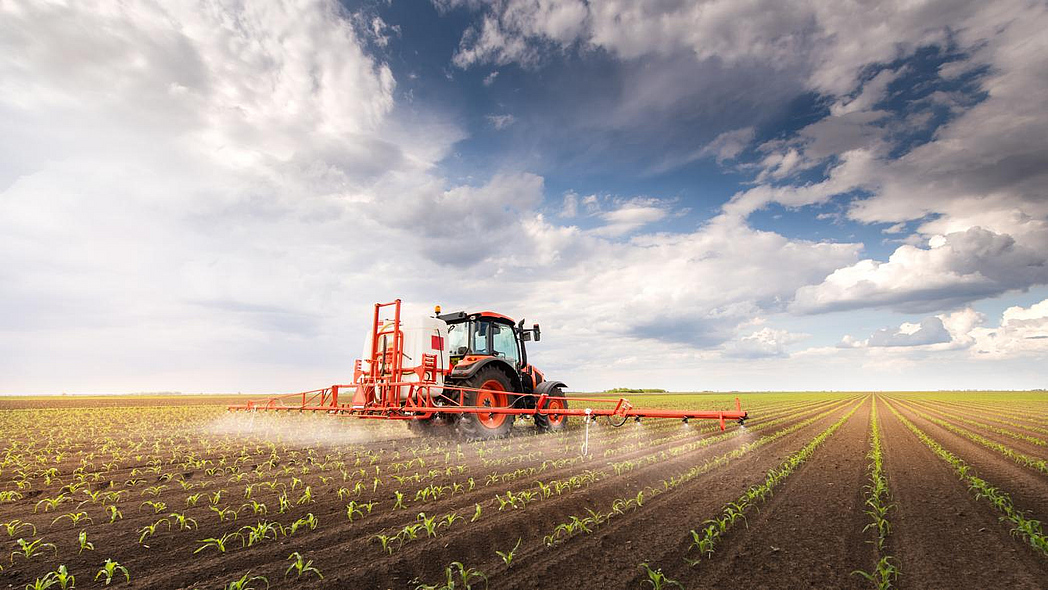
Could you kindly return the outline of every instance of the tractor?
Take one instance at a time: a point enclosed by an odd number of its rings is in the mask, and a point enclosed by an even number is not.
[[[464,392],[462,405],[484,408],[511,408],[534,411],[539,400],[544,400],[543,409],[551,411],[567,409],[563,391],[566,386],[562,381],[547,380],[542,372],[528,362],[526,342],[541,340],[541,332],[538,323],[525,329],[523,319],[517,322],[504,315],[489,311],[471,313],[459,312],[440,314],[438,306],[436,318],[446,323],[449,370],[442,382],[447,390]],[[436,431],[442,426],[457,425],[459,431],[467,438],[486,438],[503,436],[509,433],[517,414],[507,413],[475,413],[437,412],[433,416],[409,422],[412,429],[423,433]],[[530,413],[536,427],[544,431],[560,431],[566,426],[566,416],[558,413]],[[437,406],[457,406],[448,396],[435,398]]]

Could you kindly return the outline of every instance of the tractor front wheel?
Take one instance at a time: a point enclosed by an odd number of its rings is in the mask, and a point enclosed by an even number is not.
[[[556,414],[555,410],[567,409],[568,405],[566,400],[562,399],[548,399],[543,404],[542,410],[547,410],[551,413],[545,414],[537,413],[534,417],[534,421],[537,428],[543,431],[554,432],[558,432],[565,429],[567,422],[567,416],[563,414]],[[563,391],[558,386],[549,392],[550,396],[557,398],[563,397]]]
[[[464,407],[510,408],[515,395],[512,385],[507,375],[496,367],[487,367],[479,370],[476,374],[460,383],[462,387],[470,389],[464,392]],[[458,422],[459,432],[468,439],[488,439],[506,436],[510,433],[515,418],[514,414],[482,412],[463,413]]]

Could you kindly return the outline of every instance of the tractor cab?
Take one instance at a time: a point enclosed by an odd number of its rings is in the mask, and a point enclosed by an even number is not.
[[[494,357],[502,359],[516,371],[520,371],[528,366],[525,341],[540,340],[540,329],[537,323],[528,329],[523,328],[523,319],[518,325],[509,317],[494,312],[487,311],[475,313],[455,312],[436,316],[447,324],[448,334],[447,348],[452,367],[463,361],[467,364],[479,360],[470,357]]]
[[[532,394],[544,380],[543,374],[528,362],[526,342],[541,340],[540,326],[534,323],[531,328],[525,328],[523,319],[517,322],[505,315],[489,311],[469,313],[463,311],[451,313],[439,314],[439,308],[436,317],[447,324],[448,343],[447,348],[449,354],[451,371],[449,377],[466,378],[482,366],[493,362],[504,370],[512,382],[513,390]]]

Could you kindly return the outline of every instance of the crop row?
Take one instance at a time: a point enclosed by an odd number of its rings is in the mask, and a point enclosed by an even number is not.
[[[763,504],[774,492],[775,488],[789,477],[802,464],[812,457],[815,451],[847,421],[862,404],[860,402],[827,428],[817,435],[801,449],[795,452],[779,465],[768,471],[763,482],[749,488],[735,500],[725,504],[719,516],[704,522],[701,530],[690,530],[693,542],[688,551],[695,549],[711,558],[717,545],[725,534],[740,521],[745,521],[746,513],[755,506],[758,500]],[[693,566],[698,565],[701,560],[687,560]]]
[[[1001,520],[1012,525],[1011,533],[1019,536],[1037,551],[1048,555],[1048,539],[1045,535],[1040,522],[1026,517],[1023,511],[1016,508],[1008,494],[978,476],[970,465],[944,448],[889,404],[890,411],[912,432],[941,459],[952,467],[960,480],[967,484],[969,489],[976,499],[985,501],[1001,514]]]
[[[593,526],[599,526],[613,517],[641,507],[646,500],[675,489],[701,475],[705,474],[714,469],[725,466],[733,460],[783,437],[806,427],[836,410],[832,409],[808,419],[741,446],[726,453],[708,460],[681,473],[661,481],[661,486],[649,486],[634,496],[617,498],[611,504],[610,511],[604,512],[588,509],[586,514],[573,515],[566,521],[555,526],[551,533],[544,538],[544,543],[548,546],[553,546],[581,532],[590,533]],[[854,411],[857,405],[849,411],[848,416]]]
[[[978,434],[921,412],[910,406],[906,406],[917,415],[948,430],[971,440],[985,447],[993,450],[1011,459],[1019,464],[1048,475],[1048,461],[1027,455],[1014,450],[1007,446],[984,437]]]
[[[891,527],[888,516],[894,505],[890,503],[891,496],[887,478],[884,471],[880,429],[878,421],[876,396],[874,396],[870,417],[870,450],[867,456],[870,462],[868,466],[869,474],[869,483],[864,488],[866,492],[865,497],[866,514],[870,520],[863,532],[873,531],[873,542],[878,556],[878,560],[871,572],[859,570],[852,573],[866,579],[878,590],[887,590],[892,587],[892,583],[898,578],[899,572],[894,559],[887,550],[887,542]]]

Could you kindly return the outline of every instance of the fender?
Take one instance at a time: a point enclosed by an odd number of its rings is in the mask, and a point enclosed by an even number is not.
[[[567,388],[566,384],[560,381],[549,380],[545,380],[536,387],[534,393],[537,395],[550,394],[554,388],[559,387],[563,389]]]
[[[522,392],[522,385],[520,377],[515,368],[502,358],[491,356],[484,356],[474,361],[466,363],[461,362],[452,369],[449,375],[450,379],[460,380],[470,378],[481,369],[488,366],[495,366],[503,370],[511,380],[515,392]]]

